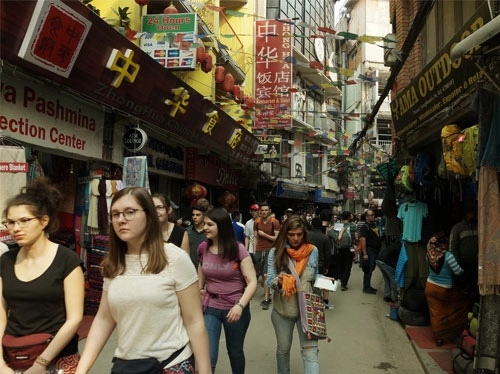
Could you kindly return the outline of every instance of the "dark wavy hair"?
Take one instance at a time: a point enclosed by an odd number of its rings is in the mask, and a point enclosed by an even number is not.
[[[224,259],[231,260],[236,260],[239,256],[239,248],[232,224],[231,218],[228,212],[224,208],[220,207],[209,210],[206,214],[206,217],[213,221],[217,225],[218,233],[218,245],[219,253]],[[209,239],[208,239],[209,247],[213,242]]]
[[[297,215],[291,215],[285,222],[281,228],[277,237],[274,245],[275,249],[275,260],[274,265],[278,272],[282,270],[288,269],[289,257],[287,253],[285,248],[288,243],[288,239],[287,235],[289,231],[297,229],[302,229],[304,234],[303,243],[308,242],[307,233],[307,224],[304,219]]]
[[[46,216],[50,219],[44,231],[49,234],[56,232],[59,228],[59,224],[58,213],[64,202],[64,198],[61,192],[50,182],[48,178],[42,177],[35,180],[21,189],[20,193],[8,201],[6,207],[3,212],[3,217],[7,218],[10,207],[23,205],[27,206],[33,215],[39,219]]]
[[[145,240],[140,251],[147,251],[148,255],[148,261],[144,269],[144,273],[157,274],[164,269],[167,264],[167,259],[164,248],[163,238],[155,206],[152,197],[146,189],[141,187],[126,187],[115,194],[111,202],[111,206],[110,211],[118,200],[127,195],[131,195],[144,211],[146,219],[146,231]],[[102,262],[102,276],[109,278],[113,278],[124,273],[126,269],[125,256],[127,249],[127,243],[119,238],[116,233],[111,223],[109,230],[109,251]]]

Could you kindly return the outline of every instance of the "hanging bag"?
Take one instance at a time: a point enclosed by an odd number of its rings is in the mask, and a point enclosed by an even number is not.
[[[319,296],[313,293],[305,292],[303,288],[299,277],[295,269],[293,261],[289,258],[289,267],[291,272],[295,278],[301,322],[302,327],[307,339],[312,340],[323,339],[327,339],[327,330],[325,318],[325,305]]]
[[[49,344],[53,338],[53,335],[46,333],[39,333],[18,337],[10,335],[4,335],[2,341],[4,357],[9,367],[15,370],[30,368],[36,360],[38,356],[40,356]]]

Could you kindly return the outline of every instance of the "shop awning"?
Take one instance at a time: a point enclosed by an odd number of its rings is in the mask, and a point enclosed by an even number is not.
[[[235,163],[249,164],[259,141],[248,131],[218,107],[173,74],[160,65],[129,40],[116,31],[96,14],[79,1],[28,1],[2,1],[0,33],[1,41],[0,58],[30,73],[67,88],[83,96],[91,99],[134,119],[158,126],[167,132],[186,139],[193,144],[224,156]],[[54,6],[51,16],[56,15],[70,26],[74,26],[79,30],[70,36],[79,39],[81,45],[59,52],[54,51],[50,62],[36,55],[49,50],[46,48],[67,47],[62,44],[62,31],[53,30],[58,36],[52,35],[46,14],[38,8],[42,4]],[[72,67],[66,70],[66,77],[59,68],[57,58],[62,58],[70,54]],[[48,29],[46,34],[29,24],[33,17]]]

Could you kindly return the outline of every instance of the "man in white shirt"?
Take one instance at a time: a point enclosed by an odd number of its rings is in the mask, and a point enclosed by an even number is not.
[[[254,225],[255,219],[259,216],[259,212],[260,208],[258,204],[252,204],[250,207],[250,213],[252,217],[252,218],[248,220],[245,224],[245,246],[250,254],[251,254],[253,260],[254,246]]]

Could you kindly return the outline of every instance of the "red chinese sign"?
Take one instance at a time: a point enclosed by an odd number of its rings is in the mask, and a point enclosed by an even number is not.
[[[34,11],[26,34],[19,52],[19,56],[31,62],[36,65],[65,77],[68,77],[77,58],[86,36],[90,28],[91,23],[81,15],[61,2],[52,0],[48,1],[44,0],[39,0]]]
[[[291,114],[292,101],[290,91],[292,84],[292,64],[285,61],[290,61],[292,56],[292,24],[275,20],[257,20],[255,24],[255,95],[255,104],[256,108],[254,128],[290,128],[292,123]]]

